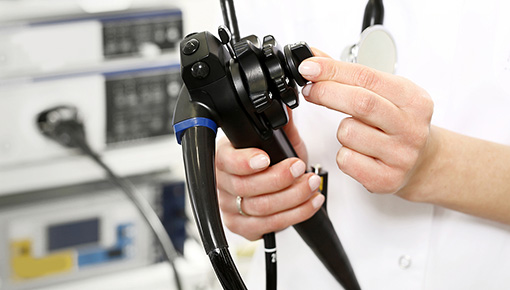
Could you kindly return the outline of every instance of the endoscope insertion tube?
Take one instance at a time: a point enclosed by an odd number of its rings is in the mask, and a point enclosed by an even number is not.
[[[222,227],[220,217],[216,192],[216,185],[214,171],[215,133],[211,128],[204,126],[195,126],[185,130],[182,134],[182,145],[186,176],[188,183],[189,194],[196,222],[198,226],[204,247],[213,267],[217,277],[224,289],[247,289],[243,282],[230,254],[228,250],[228,246]]]

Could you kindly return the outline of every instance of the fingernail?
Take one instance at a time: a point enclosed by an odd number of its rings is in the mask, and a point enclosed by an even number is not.
[[[299,160],[293,164],[290,168],[291,173],[294,178],[296,178],[300,176],[305,173],[306,167],[306,166],[304,162],[300,160]]]
[[[309,179],[308,181],[310,189],[312,190],[312,192],[316,191],[319,187],[321,183],[321,178],[317,175],[312,175]]]
[[[340,167],[342,167],[344,166],[346,162],[347,156],[349,153],[349,149],[348,149],[345,147],[340,147],[342,148],[338,151],[337,158],[337,162]]]
[[[313,61],[304,61],[299,65],[298,69],[299,73],[304,76],[315,76],[319,74],[321,70],[321,68],[319,64]]]
[[[311,83],[306,85],[302,88],[301,92],[304,97],[308,97],[310,95],[311,87],[312,89],[312,85]]]
[[[269,166],[270,162],[269,158],[265,155],[264,154],[260,154],[253,157],[249,160],[249,164],[251,168],[257,170],[265,168],[268,166]]]
[[[312,199],[312,205],[314,209],[316,209],[320,207],[323,203],[325,199],[325,198],[322,194],[318,194],[317,196]]]

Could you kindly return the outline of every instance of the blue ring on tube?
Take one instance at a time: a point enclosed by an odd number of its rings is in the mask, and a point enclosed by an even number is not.
[[[213,120],[207,118],[201,117],[194,117],[196,118],[192,118],[184,120],[178,123],[173,126],[174,130],[177,140],[178,144],[181,144],[182,139],[182,135],[184,131],[190,128],[200,126],[209,128],[213,130],[216,135],[218,126]]]

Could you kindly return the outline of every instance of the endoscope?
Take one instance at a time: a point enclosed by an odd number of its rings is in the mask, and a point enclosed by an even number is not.
[[[195,220],[205,249],[219,281],[224,289],[247,289],[236,267],[228,249],[228,245],[223,229],[218,204],[214,162],[216,132],[220,126],[235,148],[257,147],[267,152],[273,165],[289,157],[298,157],[282,128],[288,121],[287,108],[294,109],[299,105],[298,86],[304,86],[307,82],[299,73],[297,69],[302,60],[314,56],[305,41],[281,47],[273,36],[267,35],[260,40],[255,34],[240,38],[234,6],[232,0],[220,0],[225,24],[218,29],[219,39],[209,32],[192,33],[184,38],[180,44],[181,74],[184,83],[175,110],[173,123],[177,140],[182,146],[188,190]],[[338,282],[346,289],[360,289],[353,269],[324,207],[310,219],[295,225],[295,229]],[[276,289],[276,262],[266,258],[266,289]],[[265,246],[275,248],[274,233],[264,235]],[[367,11],[365,15],[378,22],[379,13]],[[382,4],[374,6],[383,12],[382,1],[369,1],[368,7],[376,2]]]

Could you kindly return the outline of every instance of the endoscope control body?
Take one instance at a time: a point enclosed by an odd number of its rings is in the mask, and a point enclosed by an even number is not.
[[[218,278],[225,289],[246,289],[228,252],[228,245],[222,228],[216,192],[214,161],[216,128],[220,126],[235,148],[257,147],[268,153],[273,164],[297,155],[282,128],[288,121],[287,107],[292,109],[297,107],[299,103],[297,85],[303,86],[307,82],[296,69],[303,60],[313,55],[307,44],[303,42],[285,46],[283,51],[271,35],[264,37],[262,43],[254,34],[231,44],[229,30],[220,26],[219,33],[221,41],[209,32],[202,32],[189,35],[181,42],[181,72],[184,83],[176,108],[173,124],[178,142],[182,142],[185,166],[189,192],[194,214],[205,249],[210,258]],[[359,289],[353,270],[325,210],[321,209],[310,219],[294,226],[297,231],[336,279],[347,289]]]

